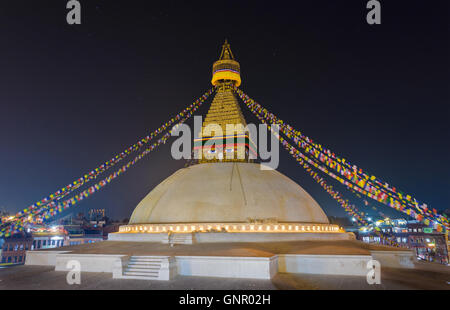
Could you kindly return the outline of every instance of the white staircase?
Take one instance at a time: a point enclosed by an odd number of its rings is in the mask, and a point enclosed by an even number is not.
[[[171,235],[170,240],[172,244],[193,244],[193,240],[192,235],[191,233],[176,233]]]
[[[161,240],[161,243],[174,245],[175,244],[193,244],[194,242],[193,234],[191,233],[174,233],[170,234],[166,234]]]
[[[168,271],[170,266],[170,262],[169,257],[153,256],[131,256],[126,267],[122,274],[121,278],[126,279],[158,280],[169,280],[170,276],[164,271]]]

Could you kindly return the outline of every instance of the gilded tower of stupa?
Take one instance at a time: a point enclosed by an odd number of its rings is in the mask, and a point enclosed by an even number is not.
[[[240,66],[234,57],[229,44],[225,40],[219,59],[213,65],[211,83],[218,88],[216,93],[198,136],[194,141],[194,147],[199,163],[212,162],[245,162],[249,161],[249,152],[255,154],[256,148],[250,139],[248,134],[245,129],[247,125],[232,88],[241,84],[240,70]]]

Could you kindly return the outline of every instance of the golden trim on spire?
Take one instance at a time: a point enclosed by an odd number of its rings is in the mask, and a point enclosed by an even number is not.
[[[219,60],[234,60],[234,57],[230,47],[230,45],[227,41],[227,39],[225,39],[225,43],[222,46],[222,50],[220,55]]]
[[[241,84],[240,71],[240,67],[239,63],[235,60],[229,44],[226,39],[222,47],[221,53],[219,59],[213,64],[212,77],[211,83],[216,86],[226,82],[230,82],[234,84],[232,85],[238,86]]]

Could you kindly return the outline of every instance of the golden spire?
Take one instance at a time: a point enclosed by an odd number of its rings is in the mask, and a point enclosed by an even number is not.
[[[229,44],[227,41],[227,39],[225,39],[225,43],[223,44],[221,53],[219,59],[220,60],[234,60],[234,57]]]
[[[222,47],[221,53],[219,59],[213,64],[212,77],[211,83],[215,86],[226,83],[230,83],[236,86],[240,86],[241,82],[240,73],[240,65],[235,59],[231,50],[230,45],[226,39]]]
[[[235,60],[229,44],[225,39],[219,59],[213,65],[213,73],[212,84],[218,86],[217,91],[199,133],[198,138],[194,138],[194,148],[198,155],[199,163],[216,162],[249,162],[249,152],[256,154],[256,147],[250,139],[249,135],[246,129],[246,122],[239,106],[237,99],[234,94],[233,86],[239,86],[241,82],[240,77],[240,68],[239,63]]]

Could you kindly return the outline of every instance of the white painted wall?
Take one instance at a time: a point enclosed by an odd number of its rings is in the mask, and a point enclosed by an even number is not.
[[[228,257],[206,256],[176,256],[177,270],[179,275],[192,276],[200,276],[219,277],[238,278],[271,279],[277,272],[277,257]]]
[[[182,256],[168,257],[167,262],[161,269],[163,273],[162,278],[169,279],[176,275],[238,278],[271,279],[277,272],[288,273],[296,273],[363,276],[368,274],[367,264],[369,260],[374,259],[380,261],[381,267],[408,268],[414,268],[414,254],[410,251],[372,251],[372,255],[315,255],[293,254],[282,254],[270,257],[234,257],[212,256]],[[67,264],[70,260],[76,260],[80,262],[82,272],[105,272],[112,273],[114,278],[120,278],[130,256],[125,255],[81,254],[72,254],[68,251],[28,251],[25,265],[40,265],[55,266],[55,271],[68,271]]]
[[[286,241],[309,240],[348,240],[350,236],[346,233],[234,233],[210,232],[208,233],[195,233],[195,239],[197,243],[206,243],[229,242],[267,242]]]
[[[347,233],[250,233],[209,232],[205,233],[193,233],[193,239],[197,243],[237,242],[266,242],[285,241],[308,240],[350,240],[352,236]],[[163,240],[167,240],[167,233],[111,233],[107,236],[109,241],[122,241],[145,242],[163,242]]]
[[[56,257],[55,271],[70,271],[66,266],[69,261],[74,260],[79,261],[81,266],[81,272],[105,272],[112,273],[116,265],[120,263],[123,257],[127,257],[127,255],[112,255],[90,254],[67,254],[58,254]]]
[[[56,262],[56,256],[59,254],[66,253],[70,253],[70,251],[28,251],[27,250],[26,255],[25,265],[29,265],[50,266],[55,266]]]
[[[412,250],[407,250],[405,251],[371,251],[372,257],[380,262],[381,268],[385,267],[400,268],[415,268],[414,262],[416,261],[416,256]]]
[[[167,233],[109,233],[108,236],[108,241],[122,241],[143,242],[160,242],[164,239],[167,239]]]
[[[288,254],[278,255],[278,271],[284,273],[295,273],[318,274],[341,275],[351,275],[364,276],[368,273],[367,262],[373,258],[369,255],[310,255]]]

